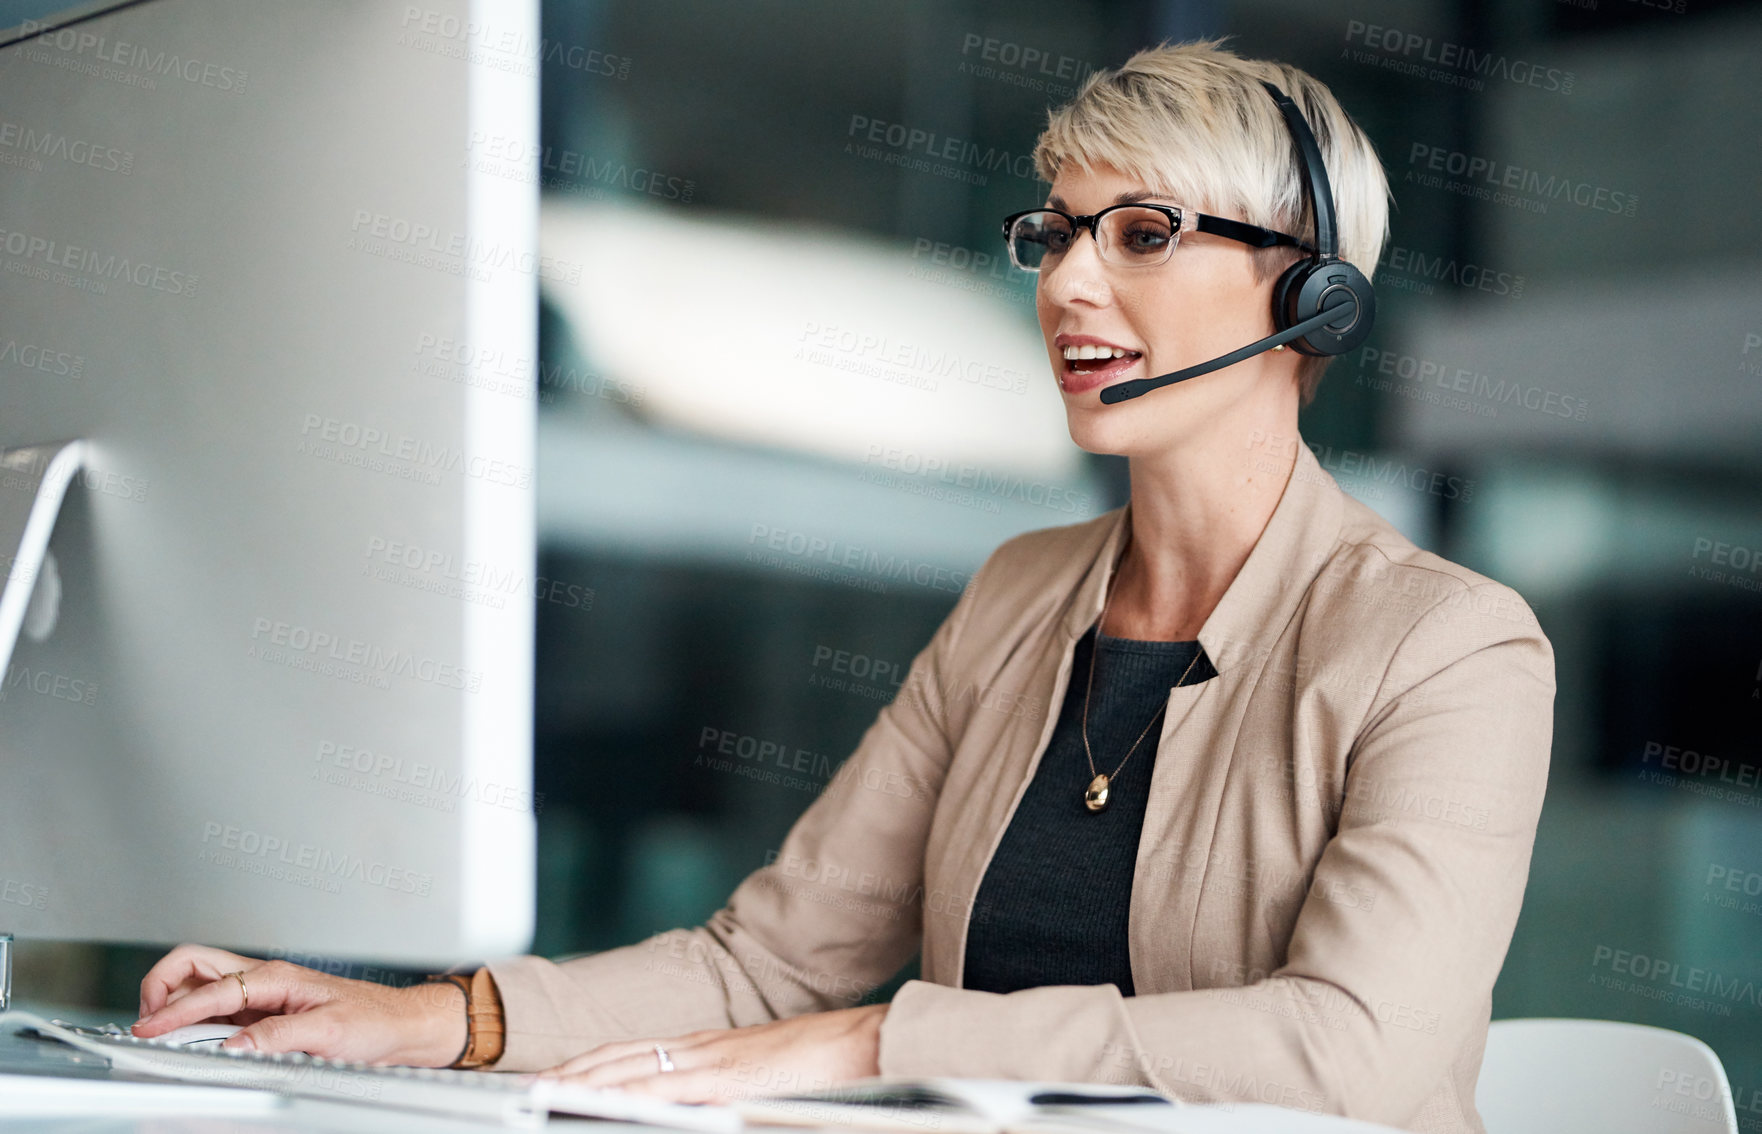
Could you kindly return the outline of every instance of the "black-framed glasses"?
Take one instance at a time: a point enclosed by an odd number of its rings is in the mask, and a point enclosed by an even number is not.
[[[1003,231],[1012,263],[1023,270],[1036,272],[1059,261],[1083,228],[1089,229],[1103,262],[1115,266],[1150,267],[1167,262],[1186,227],[1257,247],[1289,246],[1313,252],[1309,245],[1288,234],[1176,206],[1147,203],[1114,204],[1093,215],[1074,215],[1059,209],[1044,207],[1011,214],[1003,220]]]

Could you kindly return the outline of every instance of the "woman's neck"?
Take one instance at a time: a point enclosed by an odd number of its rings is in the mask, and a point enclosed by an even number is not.
[[[1112,636],[1150,640],[1192,641],[1240,570],[1267,525],[1294,468],[1299,439],[1294,428],[1282,436],[1257,430],[1245,443],[1230,443],[1228,431],[1195,445],[1149,457],[1133,457],[1130,463],[1129,545],[1118,570],[1103,632]]]

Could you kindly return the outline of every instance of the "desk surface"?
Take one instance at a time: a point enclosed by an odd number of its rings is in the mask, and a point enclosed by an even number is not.
[[[146,1081],[113,1074],[102,1060],[71,1048],[6,1032],[0,1036],[0,1121],[0,1132],[35,1131],[62,1134],[292,1134],[315,1131],[337,1134],[395,1131],[416,1134],[483,1134],[503,1127],[375,1106],[301,1098],[264,1098],[262,1093]],[[1172,1112],[1158,1128],[1168,1134],[1389,1134],[1393,1128],[1279,1108],[1247,1104],[1230,1107],[1190,1106]],[[78,1082],[78,1112],[46,1115],[30,1100],[26,1082],[13,1076],[53,1079],[57,1087]],[[617,1129],[623,1134],[652,1133],[661,1128],[589,1119],[557,1117],[549,1125],[562,1130]],[[91,1024],[104,1023],[103,1014],[39,1008],[40,1013]]]

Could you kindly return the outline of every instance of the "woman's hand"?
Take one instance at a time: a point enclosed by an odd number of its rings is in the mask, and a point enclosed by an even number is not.
[[[156,1037],[183,1025],[216,1020],[244,1026],[222,1046],[272,1052],[303,1051],[330,1059],[440,1067],[452,1062],[464,1046],[467,1028],[464,991],[449,983],[429,983],[400,988],[332,976],[283,961],[263,961],[200,945],[179,945],[153,966],[141,983],[140,1018],[132,1029],[140,1038]],[[228,974],[242,973],[242,982]]]
[[[853,1079],[877,1075],[880,1026],[889,1006],[880,1004],[808,1014],[744,1028],[706,1030],[673,1037],[607,1043],[539,1074],[541,1078],[556,1078],[575,1085],[633,1090],[680,1102],[724,1102],[760,1095],[795,1093],[823,1089]],[[661,1073],[654,1047],[657,1042],[666,1050],[676,1069]]]

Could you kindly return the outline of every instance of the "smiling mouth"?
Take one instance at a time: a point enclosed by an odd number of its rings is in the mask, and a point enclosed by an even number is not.
[[[1082,392],[1110,382],[1122,376],[1139,363],[1143,357],[1140,352],[1132,352],[1120,357],[1085,359],[1064,359],[1060,374],[1060,384],[1068,392]]]
[[[1131,352],[1119,357],[1084,359],[1065,359],[1065,367],[1066,372],[1088,375],[1103,373],[1113,369],[1123,370],[1143,356],[1138,352]]]

